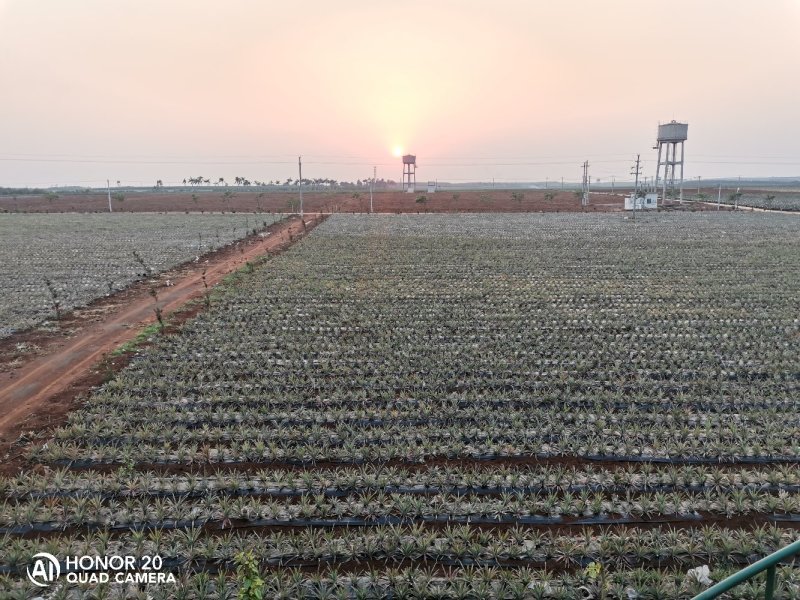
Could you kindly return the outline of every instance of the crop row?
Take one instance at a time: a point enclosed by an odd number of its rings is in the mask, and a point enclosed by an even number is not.
[[[792,521],[800,516],[800,494],[781,489],[775,492],[747,488],[728,490],[706,489],[701,492],[675,491],[607,493],[600,491],[563,492],[555,489],[545,494],[534,495],[521,492],[504,492],[497,496],[433,493],[421,495],[380,491],[371,491],[341,496],[320,494],[295,497],[245,496],[232,497],[225,493],[208,492],[197,498],[185,496],[139,496],[116,499],[89,496],[32,498],[0,503],[0,531],[41,524],[48,529],[87,526],[131,527],[137,524],[158,526],[166,522],[226,523],[232,520],[242,520],[257,524],[311,524],[317,520],[321,526],[356,525],[385,522],[445,521],[554,524],[575,519],[594,519],[598,522],[667,517],[674,520],[700,518],[702,514],[728,517],[766,513]]]
[[[769,469],[707,466],[656,466],[649,463],[635,464],[617,468],[514,465],[493,465],[482,468],[455,466],[432,466],[421,470],[382,465],[325,469],[293,470],[272,469],[250,473],[219,471],[212,475],[164,475],[151,471],[132,472],[126,469],[107,472],[58,470],[26,473],[14,477],[0,478],[0,498],[17,499],[56,496],[92,496],[113,497],[170,495],[175,496],[214,493],[286,496],[375,492],[379,490],[411,494],[449,493],[495,495],[506,493],[545,494],[549,492],[634,492],[687,490],[692,492],[746,490],[796,492],[800,486],[800,468],[796,465],[776,466]]]
[[[309,574],[297,567],[262,573],[260,590],[264,598],[285,599],[333,600],[339,598],[370,599],[435,598],[454,600],[480,599],[493,600],[584,600],[603,596],[609,600],[634,600],[654,598],[688,600],[707,587],[686,569],[652,569],[634,568],[605,572],[601,578],[591,566],[573,573],[555,574],[547,570],[531,568],[507,569],[468,566],[440,569],[422,566],[372,567],[345,573],[334,570]],[[81,600],[90,598],[148,600],[233,600],[242,588],[223,571],[217,575],[203,572],[181,576],[175,585],[87,584],[63,585],[48,595],[54,600]],[[0,593],[10,600],[26,600],[40,595],[40,588],[36,588],[24,578],[0,575]],[[778,598],[797,598],[800,593],[800,578],[797,567],[784,566],[777,568],[778,582],[775,593]],[[763,597],[763,581],[752,580],[736,588],[736,599],[755,600]],[[732,574],[738,567],[713,568],[709,574],[712,581],[718,581]]]
[[[498,458],[574,456],[612,460],[660,460],[677,464],[697,462],[720,463],[779,463],[800,461],[800,429],[790,426],[780,430],[780,419],[751,427],[737,422],[714,429],[714,440],[705,438],[710,428],[703,425],[677,427],[672,432],[662,426],[641,424],[633,417],[619,427],[571,427],[567,422],[549,428],[532,414],[533,423],[519,429],[508,428],[518,423],[499,419],[483,427],[464,427],[459,424],[368,427],[307,428],[283,426],[278,430],[234,425],[187,430],[176,427],[145,427],[125,434],[111,428],[101,439],[87,434],[73,441],[61,439],[43,444],[31,452],[31,458],[43,463],[80,465],[125,464],[261,463],[300,464],[327,461],[350,464],[372,461],[402,460],[416,463],[434,457],[487,459]]]
[[[489,531],[462,525],[450,525],[438,530],[417,526],[379,526],[371,529],[327,531],[310,529],[266,534],[231,532],[208,535],[199,529],[135,531],[123,539],[104,531],[78,536],[62,534],[45,538],[4,538],[0,553],[0,572],[12,572],[29,562],[31,556],[42,549],[58,556],[110,552],[134,556],[159,554],[186,569],[199,569],[212,563],[224,569],[230,567],[239,552],[251,550],[256,560],[266,566],[334,566],[353,562],[382,561],[388,562],[419,561],[455,565],[471,564],[516,567],[546,566],[563,570],[597,561],[618,570],[633,566],[693,565],[713,561],[721,565],[740,564],[753,556],[768,554],[794,541],[794,531],[768,526],[745,530],[705,527],[693,529],[648,529],[628,528],[624,532],[587,530],[573,534],[554,533],[520,528]]]
[[[723,194],[720,198],[720,203],[728,205],[735,205],[773,210],[792,211],[800,211],[800,194],[776,193],[766,191],[760,194],[752,193],[742,193],[740,197],[736,198],[735,195],[727,194]]]

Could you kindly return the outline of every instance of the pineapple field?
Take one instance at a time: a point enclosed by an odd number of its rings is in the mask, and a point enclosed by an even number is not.
[[[616,213],[333,215],[288,250],[250,269],[176,334],[156,336],[59,426],[28,444],[23,470],[0,477],[0,598],[429,598],[689,598],[727,575],[798,538],[800,527],[800,236],[795,219],[781,214],[713,212],[640,213],[634,220]],[[131,556],[175,577],[174,583],[91,582],[63,556]],[[61,579],[41,590],[24,574],[37,552],[57,556]],[[778,598],[800,598],[798,561],[779,566]],[[253,226],[240,215],[201,228],[220,227],[231,238]],[[764,583],[756,580],[736,589],[735,598],[756,598]],[[183,254],[194,252],[198,229],[187,222]],[[124,215],[161,241],[165,235],[138,216]],[[128,251],[115,247],[103,250],[122,263]],[[19,287],[34,295],[35,280]]]
[[[4,292],[0,300],[0,338],[56,320],[60,313],[85,305],[95,299],[116,293],[135,281],[150,277],[177,265],[216,250],[267,226],[281,217],[275,215],[171,214],[6,214],[0,215],[0,254],[5,258],[0,264],[0,285]]]

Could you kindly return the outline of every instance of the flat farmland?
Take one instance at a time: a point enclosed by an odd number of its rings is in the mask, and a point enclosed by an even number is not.
[[[760,213],[680,212],[639,215],[635,222],[618,214],[334,215],[281,255],[258,266],[176,334],[157,338],[53,432],[29,446],[24,471],[0,478],[0,596],[25,598],[37,594],[23,574],[34,553],[161,555],[179,582],[173,586],[109,586],[106,597],[232,598],[242,586],[245,562],[260,573],[265,598],[687,598],[704,588],[686,572],[708,564],[713,581],[796,539],[800,519],[800,242],[794,218]],[[782,598],[800,595],[798,569],[780,566]],[[65,584],[51,593],[63,598],[81,597],[82,587]],[[756,597],[752,585],[741,588],[741,597]]]
[[[465,190],[441,191],[430,194],[423,191],[412,194],[395,191],[376,191],[373,200],[374,212],[403,213],[452,212],[552,212],[581,211],[580,201],[572,191],[516,190]],[[299,208],[298,191],[257,191],[232,189],[232,197],[225,198],[225,190],[188,192],[184,191],[167,193],[149,192],[129,193],[123,202],[113,201],[115,212],[187,211],[194,212],[296,212]],[[84,194],[65,194],[53,198],[42,196],[0,196],[0,211],[21,212],[104,212],[108,210],[107,197],[104,193]],[[304,210],[309,212],[369,213],[369,192],[367,188],[356,191],[304,191]],[[593,192],[588,212],[623,210],[623,196]]]
[[[756,190],[746,189],[741,192],[741,196],[738,200],[739,207],[752,207],[770,210],[800,212],[800,190],[773,190],[769,189],[761,190]],[[720,199],[721,204],[731,205],[737,202],[732,195],[736,192],[733,190],[723,190]],[[708,194],[712,202],[717,198],[716,192]]]
[[[1,214],[0,219],[0,286],[3,292],[0,302],[0,338],[56,318],[56,302],[60,313],[83,305],[93,300],[119,291],[134,281],[146,278],[226,245],[274,222],[279,217],[267,215],[60,214]]]

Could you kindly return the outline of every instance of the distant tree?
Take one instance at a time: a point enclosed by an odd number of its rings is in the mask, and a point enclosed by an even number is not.
[[[765,207],[767,208],[771,208],[776,197],[775,195],[767,194],[765,197]]]
[[[255,196],[255,200],[257,205],[258,211],[258,212],[262,212],[261,200],[265,195],[265,193],[261,192]]]
[[[460,196],[460,194],[458,193],[453,193],[452,196],[452,200],[455,201],[459,200]]]
[[[229,213],[230,211],[230,203],[231,199],[235,196],[235,193],[230,191],[231,190],[227,190],[223,193],[222,198],[225,203],[228,210]]]
[[[219,177],[216,183],[218,184],[216,185],[226,185],[225,179],[223,177]]]
[[[545,200],[549,202],[554,200],[556,196],[556,192],[552,191],[548,191],[547,193],[546,191],[544,196]]]
[[[52,191],[50,191],[45,194],[46,199],[51,202],[59,198],[58,194]]]
[[[422,195],[416,198],[416,203],[420,204],[424,204],[423,205],[427,203],[428,199],[425,195]]]
[[[198,198],[197,194],[194,194],[194,192],[191,196],[192,201],[196,204],[198,203]]]
[[[512,200],[516,201],[517,203],[521,203],[521,202],[524,198],[524,193],[515,191],[511,193]]]
[[[125,200],[125,195],[119,192],[112,194],[112,199],[116,201],[121,202]]]
[[[162,188],[163,186],[163,181],[159,179],[158,179],[156,183],[156,188]]]

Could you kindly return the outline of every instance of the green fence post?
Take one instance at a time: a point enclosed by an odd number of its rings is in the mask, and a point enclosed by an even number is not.
[[[765,599],[773,600],[776,586],[776,566],[781,562],[787,560],[800,553],[800,539],[748,566],[693,597],[693,600],[712,600],[719,597],[723,593],[750,579],[766,570],[766,588]]]
[[[773,600],[774,593],[776,585],[776,567],[771,565],[766,571],[766,579],[765,600]]]

